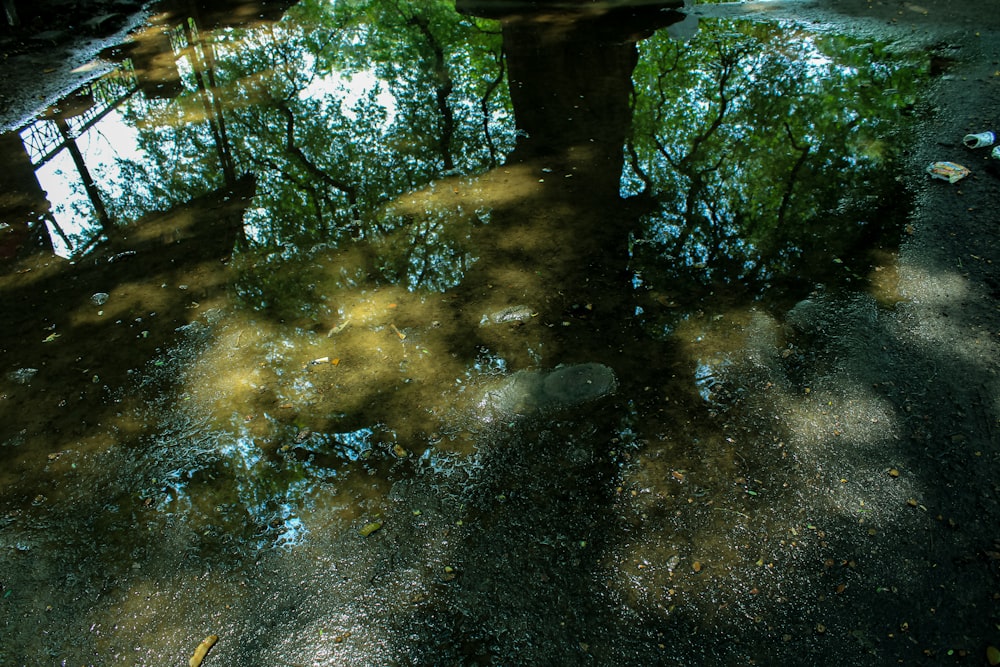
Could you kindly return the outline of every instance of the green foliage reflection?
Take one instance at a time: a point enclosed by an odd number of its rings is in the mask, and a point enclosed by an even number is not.
[[[919,56],[891,54],[884,47],[841,36],[814,36],[786,24],[717,22],[704,24],[694,40],[681,44],[660,33],[640,44],[641,58],[634,74],[634,120],[623,184],[623,193],[647,198],[654,212],[645,219],[632,248],[637,269],[664,281],[761,285],[784,281],[811,283],[835,258],[846,263],[844,277],[864,271],[863,258],[854,257],[862,241],[880,238],[898,224],[899,201],[885,198],[897,195],[895,164],[916,85],[925,68]]]
[[[143,118],[146,105],[130,111],[144,159],[120,159],[122,171],[134,182],[167,176],[150,188],[134,188],[116,199],[116,219],[134,219],[145,210],[164,209],[251,170],[258,178],[257,198],[247,218],[248,244],[264,248],[336,243],[362,236],[383,236],[394,231],[380,209],[387,202],[446,174],[475,172],[497,165],[514,142],[512,111],[504,80],[499,29],[491,22],[459,16],[451,3],[374,0],[332,3],[307,0],[291,8],[280,22],[263,26],[199,31],[190,20],[176,31],[174,46],[181,70],[182,95]]]

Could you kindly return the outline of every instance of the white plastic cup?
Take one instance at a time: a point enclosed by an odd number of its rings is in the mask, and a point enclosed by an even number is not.
[[[963,140],[966,147],[973,149],[992,146],[996,140],[994,132],[989,131],[979,133],[966,135]]]

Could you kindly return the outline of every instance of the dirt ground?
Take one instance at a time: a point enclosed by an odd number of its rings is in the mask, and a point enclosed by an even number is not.
[[[892,374],[894,399],[906,408],[914,450],[923,446],[923,454],[911,460],[925,479],[936,481],[927,499],[934,504],[931,513],[951,530],[943,541],[927,545],[928,560],[940,569],[937,590],[926,589],[926,599],[913,616],[922,618],[928,633],[919,640],[931,644],[947,602],[969,614],[975,587],[992,587],[992,608],[978,610],[989,620],[987,628],[996,635],[1000,598],[1000,490],[996,466],[1000,440],[1000,384],[997,377],[996,347],[1000,334],[1000,280],[998,276],[1000,220],[1000,164],[984,151],[969,151],[960,141],[965,134],[1000,128],[1000,2],[872,2],[868,0],[833,0],[814,4],[818,21],[861,18],[866,28],[926,44],[935,54],[932,61],[939,72],[929,96],[915,109],[921,122],[909,150],[908,186],[916,186],[916,208],[899,256],[899,290],[908,303],[896,314],[917,340],[935,341],[942,353],[938,359],[908,357],[908,351],[880,372]],[[955,161],[972,169],[972,176],[955,184],[928,179],[922,169],[935,160]],[[928,664],[941,664],[952,657],[924,650]],[[979,580],[967,574],[977,567],[990,574]],[[961,349],[962,363],[951,354]]]
[[[995,352],[1000,340],[1000,160],[990,160],[988,149],[972,151],[961,143],[966,133],[1000,129],[1000,0],[922,0],[918,1],[824,0],[813,2],[775,1],[706,8],[704,14],[767,12],[776,17],[804,18],[821,27],[850,24],[858,29],[928,47],[938,72],[928,97],[914,109],[921,122],[908,149],[907,187],[916,192],[916,207],[898,259],[898,290],[906,302],[894,315],[925,348],[939,349],[938,357],[905,349],[887,358],[885,368],[872,369],[871,376],[881,376],[885,394],[905,410],[907,436],[918,453],[909,460],[915,476],[936,482],[918,502],[942,525],[945,538],[927,546],[925,558],[941,572],[936,586],[928,585],[925,598],[899,632],[922,625],[921,646],[937,647],[934,615],[961,608],[963,617],[982,617],[982,626],[969,629],[975,664],[980,664],[983,644],[1000,642],[1000,452],[1000,382]],[[117,31],[105,37],[64,38],[57,47],[41,46],[28,29],[1,42],[4,66],[0,69],[0,122],[6,130],[70,90],[102,66],[93,59],[102,47],[143,18],[137,13],[119,22]],[[957,161],[973,170],[970,176],[955,184],[927,178],[925,165],[938,160]],[[992,606],[971,611],[967,605],[983,604],[983,585],[992,587]],[[946,664],[944,655],[926,655],[929,664]]]

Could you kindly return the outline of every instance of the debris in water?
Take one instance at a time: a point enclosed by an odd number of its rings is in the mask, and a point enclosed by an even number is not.
[[[95,305],[99,306],[103,305],[108,301],[109,297],[108,293],[99,292],[94,294],[91,298],[91,300]]]
[[[523,324],[539,314],[526,305],[514,305],[492,313],[483,317],[480,323],[480,327],[490,324]]]
[[[20,368],[7,374],[8,379],[19,384],[27,384],[33,379],[38,372],[38,369],[25,367],[26,368]]]
[[[49,343],[54,341],[62,335],[57,333],[53,333],[48,336],[41,342],[45,343]]]
[[[900,475],[899,469],[893,468],[888,471],[889,476],[894,478],[898,478]]]
[[[989,665],[993,666],[1000,665],[1000,650],[995,647],[991,645],[986,648],[986,655]]]
[[[344,321],[330,329],[327,334],[327,337],[331,337],[341,332],[345,329],[350,325],[350,319],[348,318],[344,320]]]
[[[118,253],[108,258],[107,263],[113,263],[127,259],[136,255],[136,251],[130,251],[132,250]]]
[[[200,667],[209,650],[213,647],[218,640],[218,636],[213,634],[205,638],[196,649],[189,662],[189,667]]]
[[[971,173],[969,169],[956,163],[944,161],[930,163],[926,170],[931,177],[949,181],[951,183],[955,183],[969,175]]]
[[[358,534],[362,537],[367,537],[373,533],[377,531],[382,527],[382,523],[379,521],[373,521],[368,523],[367,523],[358,530]]]
[[[390,324],[390,327],[396,335],[401,341],[406,339],[406,334],[402,333],[394,324]]]
[[[410,455],[407,449],[398,443],[393,445],[393,452],[396,457],[401,458],[406,458]]]

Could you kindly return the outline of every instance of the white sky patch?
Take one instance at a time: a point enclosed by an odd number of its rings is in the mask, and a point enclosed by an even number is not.
[[[142,161],[144,155],[138,147],[137,130],[124,122],[117,110],[113,110],[75,140],[92,179],[101,185],[102,195],[109,200],[121,195],[126,187],[135,187],[135,184],[125,182],[116,159]],[[48,162],[36,171],[40,186],[47,194],[53,216],[61,231],[74,242],[87,240],[100,232],[100,226],[93,206],[86,193],[82,176],[78,171],[69,150],[64,147]],[[73,251],[59,234],[51,234],[57,256],[69,257]]]
[[[300,99],[321,100],[326,106],[339,101],[341,111],[349,120],[358,120],[354,109],[355,104],[376,90],[376,100],[386,111],[386,127],[393,123],[396,113],[396,102],[394,96],[388,92],[384,82],[376,77],[373,71],[367,70],[350,75],[346,75],[332,71],[328,76],[315,78],[309,85],[299,92]]]
[[[36,176],[50,203],[52,216],[63,233],[72,239],[93,234],[96,223],[93,210],[82,189],[82,183],[69,153],[64,149],[36,171]],[[56,254],[63,257],[68,257],[72,251],[59,233],[52,233],[51,237]]]

